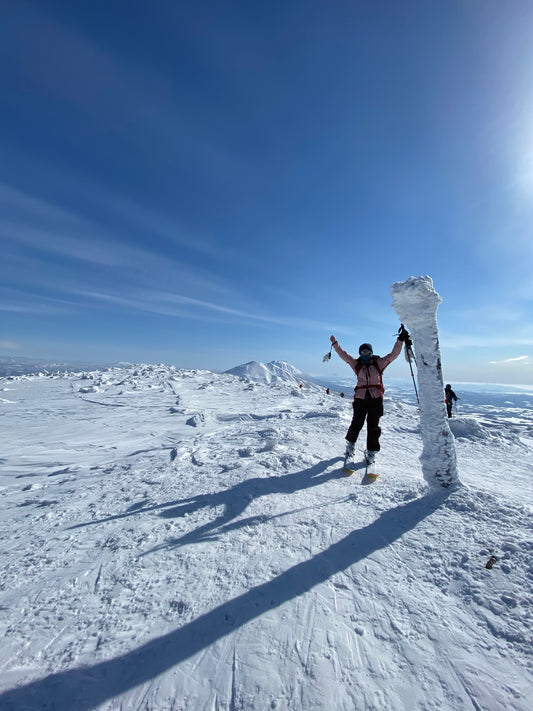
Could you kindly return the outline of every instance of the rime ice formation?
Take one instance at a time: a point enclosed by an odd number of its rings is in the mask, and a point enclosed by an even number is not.
[[[415,353],[420,403],[420,420],[423,443],[423,451],[420,458],[424,478],[431,488],[446,487],[459,483],[454,439],[448,424],[445,404],[436,312],[442,300],[434,288],[432,280],[429,276],[411,277],[403,282],[396,282],[391,288],[393,307],[411,334]]]

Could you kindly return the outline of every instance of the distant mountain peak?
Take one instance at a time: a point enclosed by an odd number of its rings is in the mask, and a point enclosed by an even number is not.
[[[288,362],[281,360],[273,360],[267,364],[267,367],[271,366],[276,367],[296,377],[302,377],[302,373],[296,368]]]
[[[235,367],[224,372],[240,377],[246,378],[252,381],[256,382],[269,384],[279,382],[285,382],[293,384],[299,384],[302,379],[302,373],[292,365],[282,360],[275,360],[266,364],[256,361],[252,361]]]

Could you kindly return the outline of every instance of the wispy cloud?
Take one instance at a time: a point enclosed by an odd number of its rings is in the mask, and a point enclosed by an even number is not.
[[[511,365],[518,364],[529,365],[529,356],[517,356],[519,357],[508,358],[503,360],[497,361],[490,361],[490,365]]]
[[[0,288],[0,312],[18,314],[23,314],[43,316],[71,314],[77,309],[75,303],[67,299],[53,298],[26,292],[18,289]]]
[[[4,216],[0,221],[0,234],[5,245],[4,264],[20,284],[33,285],[39,284],[45,288],[66,289],[85,283],[87,288],[108,280],[112,284],[141,284],[154,287],[163,284],[179,283],[184,290],[195,295],[206,293],[219,297],[234,295],[234,289],[225,279],[199,265],[182,263],[171,254],[163,254],[128,242],[128,236],[119,236],[108,229],[77,214],[4,185],[0,185],[0,205]],[[73,260],[79,263],[75,268],[68,262]]]
[[[294,317],[281,317],[247,311],[226,306],[212,302],[187,296],[180,293],[145,290],[132,290],[120,294],[91,291],[74,291],[73,293],[86,299],[103,302],[132,310],[137,310],[170,316],[207,321],[224,321],[230,318],[244,320],[253,325],[275,325],[293,328],[318,329],[328,331],[330,325],[322,322]]]
[[[319,329],[329,332],[331,325],[316,320],[264,312],[259,305],[254,308],[252,299],[219,273],[204,268],[198,264],[186,264],[164,254],[124,242],[105,228],[73,212],[0,184],[0,206],[7,217],[0,218],[0,234],[8,248],[5,254],[9,272],[21,289],[39,290],[61,296],[60,300],[75,308],[93,307],[98,302],[122,308],[203,321],[239,319],[258,326],[270,324],[295,328]],[[19,298],[8,298],[0,310],[25,313],[49,313],[58,306],[40,303],[35,295],[25,298],[20,291]],[[133,215],[143,215],[149,221],[149,214],[138,210]],[[246,310],[239,307],[243,303],[253,307]],[[129,210],[129,202],[125,201],[122,206]],[[168,224],[164,229],[171,230]]]
[[[441,330],[440,335],[440,346],[451,351],[458,351],[471,348],[491,349],[512,347],[516,348],[533,347],[533,333],[526,328],[517,327],[513,330],[501,334],[487,335],[456,331],[452,331],[451,329]]]
[[[448,310],[445,315],[439,319],[441,324],[440,333],[440,340],[442,345],[451,350],[459,350],[467,348],[498,348],[505,347],[520,350],[533,346],[533,330],[527,301],[507,294],[497,298],[497,303],[488,302],[482,306],[475,308],[458,309]]]
[[[132,267],[142,263],[146,265],[146,258],[153,258],[154,253],[128,244],[104,227],[77,214],[30,195],[20,192],[4,184],[0,184],[0,203],[4,216],[0,223],[0,232],[6,240],[36,248],[43,252],[48,252],[71,258],[102,265]],[[189,248],[195,242],[191,240],[186,244]],[[132,221],[138,216],[139,210],[132,217]],[[165,230],[170,233],[170,226],[166,225]]]
[[[17,352],[22,350],[23,348],[22,344],[12,341],[4,340],[0,340],[0,350],[4,351],[13,352]]]
[[[19,314],[30,314],[43,316],[48,315],[56,315],[65,314],[70,310],[54,307],[46,304],[35,302],[33,303],[25,303],[17,304],[13,303],[9,304],[0,304],[0,312]],[[72,314],[72,309],[70,311]]]

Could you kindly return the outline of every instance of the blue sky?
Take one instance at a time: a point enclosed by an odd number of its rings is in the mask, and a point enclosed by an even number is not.
[[[321,364],[332,332],[350,353],[366,340],[382,355],[391,349],[399,323],[391,307],[390,284],[429,273],[443,300],[438,313],[445,379],[533,384],[532,272],[533,266],[533,4],[519,0],[370,2],[313,0],[153,2],[7,0],[0,11],[1,132],[0,136],[1,354],[83,360],[166,362],[182,367],[221,370],[251,360],[284,359],[310,374],[344,373],[343,363]],[[390,376],[408,375],[403,358],[390,367]]]

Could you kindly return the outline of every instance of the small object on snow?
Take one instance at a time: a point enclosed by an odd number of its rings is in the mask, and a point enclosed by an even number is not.
[[[498,560],[497,556],[491,555],[485,566],[485,568],[490,569],[492,569],[494,565]]]
[[[201,424],[205,422],[205,417],[202,413],[198,413],[186,420],[185,424],[193,427],[197,427],[201,425]]]

